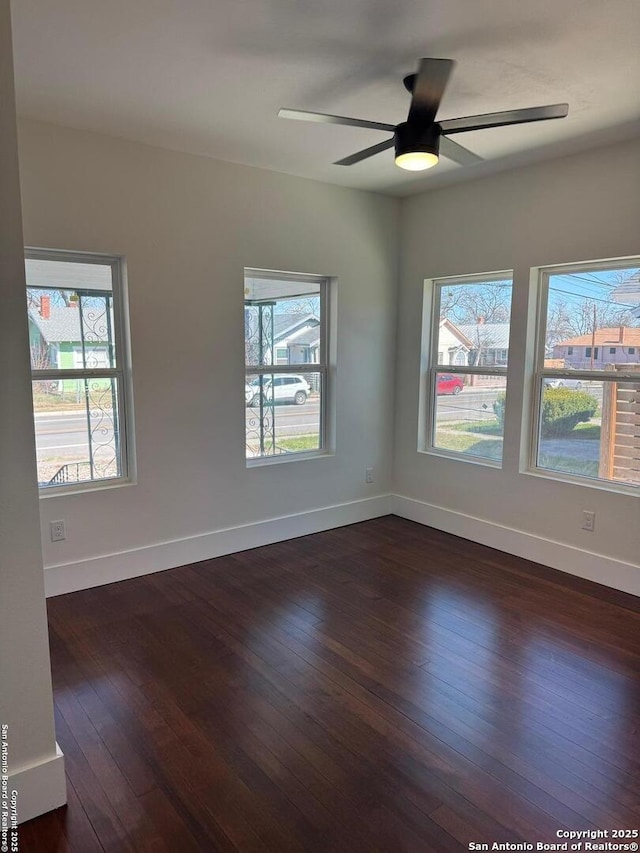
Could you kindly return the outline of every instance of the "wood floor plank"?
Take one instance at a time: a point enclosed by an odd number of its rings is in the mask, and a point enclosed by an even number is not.
[[[58,739],[66,755],[69,805],[21,826],[22,850],[68,853],[143,851],[272,851],[276,853],[398,853],[458,853],[474,842],[556,842],[558,829],[607,829],[640,825],[640,605],[631,597],[405,520],[391,516],[48,600]]]

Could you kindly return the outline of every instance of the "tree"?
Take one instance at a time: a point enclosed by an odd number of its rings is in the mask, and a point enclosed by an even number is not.
[[[476,325],[480,323],[508,323],[510,315],[511,285],[500,282],[489,282],[475,285],[458,284],[444,286],[441,290],[440,315],[441,319],[447,318],[456,324],[467,325]]]
[[[638,319],[633,317],[633,313],[625,306],[585,297],[577,303],[555,299],[549,306],[547,314],[546,345],[549,350],[560,342],[569,338],[592,334],[599,329],[620,326],[633,326],[638,324]]]
[[[480,324],[484,323],[495,324],[508,323],[510,318],[510,306],[511,288],[498,285],[484,285],[482,286],[464,288],[461,298],[459,308],[463,324]]]
[[[486,351],[495,346],[495,338],[488,326],[508,323],[510,318],[511,282],[494,281],[477,284],[455,284],[443,286],[440,292],[440,317],[449,319],[456,325],[473,327],[472,333],[466,330],[467,337],[473,342],[473,348],[469,351],[468,362],[471,366],[480,366],[484,364]]]
[[[476,325],[471,339],[475,347],[469,353],[469,366],[481,366],[485,364],[484,357],[484,352],[494,346],[495,341],[491,334],[486,329],[484,324]]]
[[[31,366],[32,370],[45,370],[53,367],[50,357],[49,349],[43,341],[30,344],[30,352]],[[57,390],[57,383],[46,380],[34,382],[34,390],[40,393],[50,393]]]

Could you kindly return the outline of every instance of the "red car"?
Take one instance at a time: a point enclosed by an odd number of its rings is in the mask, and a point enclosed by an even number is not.
[[[437,378],[437,394],[440,395],[449,394],[458,395],[463,390],[464,386],[462,378],[458,375],[444,374],[439,374]]]

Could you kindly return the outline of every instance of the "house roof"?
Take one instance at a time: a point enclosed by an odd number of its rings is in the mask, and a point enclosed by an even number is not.
[[[44,319],[36,308],[30,308],[28,313],[30,319],[37,327],[46,343],[75,342],[81,342],[80,311],[79,307],[59,306],[51,306],[49,319]],[[90,339],[92,343],[108,341],[108,333],[104,324],[100,324],[97,328],[85,329],[85,340]]]
[[[452,321],[447,318],[440,319],[440,328],[446,327],[449,331],[452,334],[459,339],[462,345],[469,349],[473,347],[472,341],[467,338],[458,326],[455,325]]]
[[[466,324],[457,326],[461,332],[472,342],[472,346],[476,346],[480,342],[484,348],[499,349],[508,349],[509,345],[509,337],[510,325],[506,323],[495,324],[491,323],[483,323],[481,324]]]
[[[274,316],[274,343],[278,343],[284,339],[290,337],[295,333],[310,327],[318,327],[320,322],[318,317],[312,313],[307,314],[289,313],[276,313]]]
[[[66,341],[81,341],[80,320],[80,312],[78,307],[57,307],[51,306],[49,319],[44,319],[36,309],[29,309],[29,317],[37,327],[45,341],[49,343],[56,343]]]
[[[562,346],[584,346],[613,344],[633,346],[640,346],[640,327],[622,327],[623,335],[623,341],[620,340],[621,334],[621,326],[597,329],[595,334],[590,333],[566,339],[557,343],[554,348]]]

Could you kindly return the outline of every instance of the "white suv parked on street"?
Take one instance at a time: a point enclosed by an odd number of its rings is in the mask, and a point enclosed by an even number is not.
[[[300,405],[305,403],[311,390],[310,386],[303,376],[290,374],[277,374],[272,378],[266,375],[263,380],[263,393],[267,401],[282,402],[290,402]],[[245,385],[245,398],[248,405],[254,407],[259,405],[260,397],[260,378],[256,377],[251,383]]]

